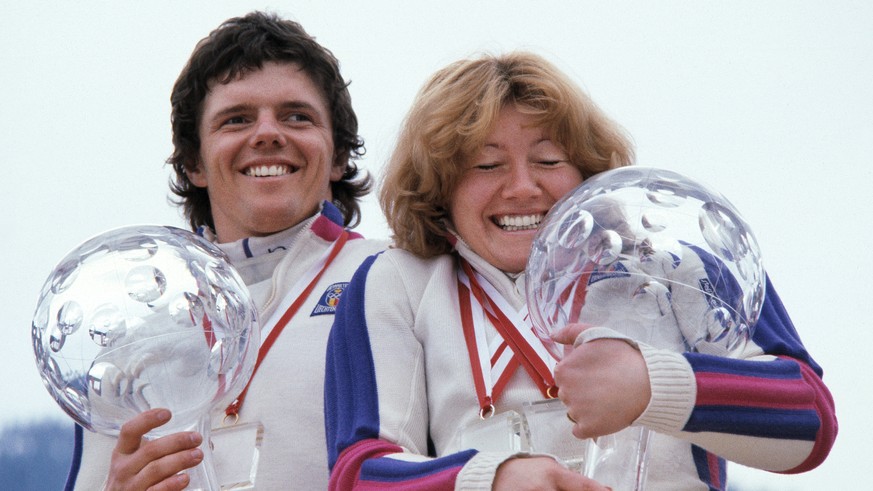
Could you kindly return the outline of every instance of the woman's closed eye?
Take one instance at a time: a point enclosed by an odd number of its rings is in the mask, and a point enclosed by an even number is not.
[[[566,158],[557,157],[559,158],[551,158],[535,159],[533,163],[536,165],[541,166],[548,168],[553,167],[569,164],[569,160]]]
[[[480,163],[472,165],[472,169],[479,170],[484,170],[484,171],[497,169],[501,164],[498,162],[483,162],[485,163]]]

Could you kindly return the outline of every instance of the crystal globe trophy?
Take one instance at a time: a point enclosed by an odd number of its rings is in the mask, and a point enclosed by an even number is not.
[[[40,293],[32,324],[32,342],[36,363],[45,386],[62,409],[85,429],[116,436],[124,423],[145,410],[161,407],[172,411],[172,420],[146,435],[149,439],[181,431],[194,430],[203,434],[203,460],[196,468],[186,471],[191,479],[188,489],[219,489],[209,444],[210,410],[227,405],[239,394],[251,376],[256,361],[259,338],[257,311],[242,280],[220,249],[189,231],[167,226],[136,225],[108,231],[84,242],[61,260],[46,281]]]
[[[765,276],[758,244],[748,225],[728,199],[697,181],[668,170],[633,166],[607,171],[588,179],[556,203],[544,220],[534,240],[526,269],[526,294],[534,330],[557,360],[564,354],[549,335],[571,323],[605,327],[631,339],[660,349],[701,352],[720,356],[739,356],[749,340],[764,300]],[[584,473],[616,489],[641,489],[645,486],[647,449],[650,442],[649,430],[633,426],[609,437],[589,442]]]

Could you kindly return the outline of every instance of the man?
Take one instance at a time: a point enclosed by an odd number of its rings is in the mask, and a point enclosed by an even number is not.
[[[247,482],[258,489],[325,489],[328,477],[323,418],[324,351],[337,301],[359,262],[386,246],[385,242],[363,240],[343,227],[358,224],[361,214],[357,200],[371,189],[371,176],[361,176],[352,160],[363,154],[363,141],[357,134],[357,119],[336,59],[297,24],[269,14],[256,12],[226,21],[199,43],[175,84],[171,98],[174,152],[168,161],[177,173],[171,186],[192,227],[225,251],[244,279],[258,307],[262,328],[259,364],[247,389],[230,407],[212,414],[212,443],[220,484]],[[185,431],[151,441],[143,440],[145,434],[170,420],[169,410],[151,409],[125,423],[117,439],[77,429],[77,443],[67,489],[183,489],[191,479],[183,471],[197,465],[203,458],[201,434]]]

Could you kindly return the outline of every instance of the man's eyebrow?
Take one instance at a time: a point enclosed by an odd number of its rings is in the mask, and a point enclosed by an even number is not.
[[[220,109],[209,118],[212,120],[219,119],[230,114],[233,114],[247,111],[255,108],[254,104],[243,103],[233,105]],[[317,107],[311,103],[301,100],[289,100],[278,105],[282,109],[302,109],[314,111],[318,111]]]
[[[301,100],[290,100],[281,104],[280,107],[284,108],[299,109],[304,109],[317,110],[317,107],[311,103],[307,101]]]
[[[244,104],[237,104],[220,109],[209,117],[210,120],[214,120],[219,119],[228,115],[236,113],[243,112],[252,108],[252,105],[243,103]]]

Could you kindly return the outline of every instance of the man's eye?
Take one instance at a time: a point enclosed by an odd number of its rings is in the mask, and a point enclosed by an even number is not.
[[[246,121],[244,117],[240,116],[236,116],[226,119],[223,123],[223,125],[233,125],[242,124]]]
[[[295,113],[290,115],[285,119],[292,122],[309,122],[313,120],[309,115],[301,113]]]

